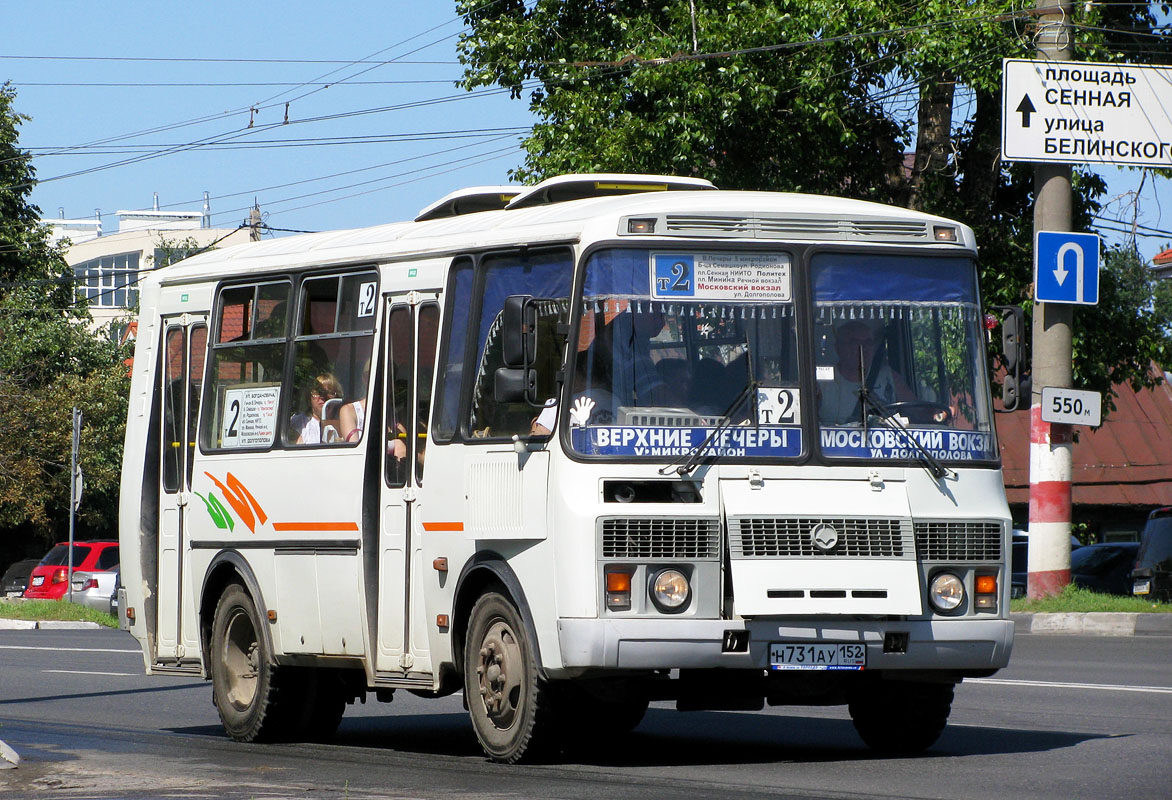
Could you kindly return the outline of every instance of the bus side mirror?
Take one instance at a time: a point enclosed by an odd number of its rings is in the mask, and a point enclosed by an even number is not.
[[[1019,306],[994,306],[996,310],[1003,312],[1002,325],[1002,344],[1004,364],[1006,371],[1002,386],[1002,398],[1004,411],[1014,411],[1029,408],[1032,384],[1026,361],[1024,337],[1025,333],[1024,311]]]
[[[536,307],[531,296],[525,295],[514,295],[506,298],[502,310],[502,358],[506,367],[517,368],[525,368],[532,364],[535,359],[536,349]]]
[[[537,336],[536,309],[532,296],[526,295],[513,295],[505,299],[501,314],[501,342],[503,367],[498,368],[494,376],[494,399],[501,403],[527,402],[532,405],[539,405],[536,395],[537,374],[532,365],[535,361]]]
[[[526,402],[536,406],[536,369],[528,368],[519,368],[501,367],[496,370],[494,377],[494,399],[499,403],[509,403]]]

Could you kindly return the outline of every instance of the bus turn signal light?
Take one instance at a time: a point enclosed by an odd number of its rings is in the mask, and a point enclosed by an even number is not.
[[[631,572],[612,571],[606,573],[606,602],[608,610],[629,610],[631,606]]]
[[[996,610],[997,606],[997,581],[995,576],[989,575],[978,575],[975,580],[976,607],[978,610],[991,611]]]

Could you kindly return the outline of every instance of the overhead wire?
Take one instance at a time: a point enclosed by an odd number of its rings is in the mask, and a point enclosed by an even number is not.
[[[788,48],[806,45],[817,45],[867,36],[875,36],[884,33],[893,34],[906,33],[947,24],[959,24],[963,22],[978,22],[990,19],[1007,19],[1013,16],[1020,18],[1027,18],[1037,13],[1037,9],[1018,12],[1014,15],[998,14],[972,17],[948,22],[942,21],[920,26],[906,26],[893,28],[883,32],[862,32],[836,37],[808,40],[804,42],[789,42],[775,45],[705,54],[693,54],[695,58],[706,57],[722,57],[757,52],[766,52],[773,49]],[[377,113],[468,98],[478,92],[474,91],[459,95],[430,99],[404,104],[352,111],[292,121],[299,124],[303,124]],[[674,56],[668,59],[628,59],[612,62],[580,62],[578,66],[610,66],[611,70],[605,70],[602,74],[623,72],[633,64],[657,66],[676,60]],[[229,145],[230,141],[250,135],[247,130],[258,130],[254,128],[243,131],[230,131],[211,141],[201,140],[181,146],[185,148],[205,147],[209,148],[228,147],[248,147],[252,144]],[[885,99],[899,96],[900,89],[890,89],[884,94],[873,95],[873,99],[881,102]],[[142,156],[138,159],[125,160],[130,163],[147,157],[158,157],[176,152],[169,149],[156,153]],[[124,165],[124,162],[116,162],[111,165],[105,165],[85,171],[79,171],[79,174]],[[521,89],[525,90],[547,82],[533,80],[522,83]],[[505,91],[512,91],[511,87],[495,89],[482,90],[480,94],[494,94]],[[345,63],[351,66],[364,63],[362,59]],[[274,142],[271,146],[297,146],[292,142],[284,145]],[[68,176],[57,176],[46,180],[60,179]],[[393,63],[390,61],[383,61],[379,65]],[[590,77],[597,77],[599,73],[595,72]],[[910,82],[905,82],[904,87],[910,86]],[[569,78],[561,82],[572,82]],[[67,177],[73,177],[77,175],[71,174]],[[417,34],[415,38],[424,34]]]
[[[110,137],[86,144],[107,143],[113,141],[118,141],[143,135],[181,128],[231,116],[238,116],[246,113],[250,114],[250,129],[252,125],[255,112],[261,109],[268,100],[262,101],[215,114],[207,115],[131,133]],[[439,28],[444,27],[460,19],[457,17],[440,24],[380,50],[371,55],[378,55],[408,42]],[[398,58],[403,58],[452,37],[450,35],[415,49],[395,59],[388,59],[374,64],[369,68],[357,74],[364,74],[372,69],[396,62]],[[364,59],[355,59],[344,63],[348,66],[353,66],[364,62]],[[324,77],[346,68],[344,66],[325,73]],[[336,85],[345,81],[349,78],[342,78],[330,85]],[[505,0],[493,0],[489,7],[497,4]],[[524,0],[525,5],[536,0]],[[116,60],[120,57],[106,57],[110,60]],[[289,92],[283,92],[273,97],[278,97]]]
[[[520,125],[506,128],[484,128],[407,133],[379,134],[356,136],[317,137],[257,140],[237,144],[229,143],[215,143],[207,145],[205,149],[216,150],[263,149],[278,147],[339,146],[358,144],[377,144],[403,142],[430,141],[494,136],[504,132],[519,133],[529,129]],[[122,153],[153,152],[157,148],[179,146],[179,143],[144,143],[133,145],[113,145],[103,146],[114,148],[109,150],[63,153],[55,154],[47,151],[58,149],[50,146],[32,146],[27,148],[27,152],[37,155],[44,149],[44,156],[61,155],[109,155]]]

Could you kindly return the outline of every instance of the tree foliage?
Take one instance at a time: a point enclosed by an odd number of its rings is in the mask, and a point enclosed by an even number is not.
[[[708,178],[722,188],[796,191],[845,196],[905,206],[960,219],[975,228],[982,250],[983,292],[988,303],[1030,305],[1032,275],[1033,183],[1031,166],[1000,161],[1001,59],[1033,56],[1038,25],[1033,3],[987,0],[959,4],[942,0],[802,0],[580,0],[456,0],[469,28],[459,43],[465,87],[503,86],[519,99],[526,95],[538,121],[524,144],[525,160],[511,175],[527,183],[560,173],[597,171],[663,173]],[[1074,10],[1074,44],[1078,59],[1104,61],[1172,61],[1167,28],[1160,28],[1151,7],[1140,4],[1082,4]],[[1087,387],[1109,386],[1112,380],[1150,382],[1147,361],[1160,355],[1150,317],[1138,320],[1145,333],[1122,341],[1117,335],[1117,311],[1103,304],[1079,311],[1075,372]],[[1075,170],[1073,229],[1090,231],[1105,185],[1095,173]]]
[[[86,494],[79,510],[78,536],[115,536],[119,475],[129,382],[125,349],[107,332],[92,332],[89,312],[75,297],[72,272],[39,220],[39,210],[28,201],[36,177],[27,153],[19,148],[17,134],[24,117],[13,110],[15,94],[7,85],[0,87],[0,410],[0,558],[42,554],[48,544],[68,530],[72,409],[78,406],[84,417],[80,463],[86,477]]]

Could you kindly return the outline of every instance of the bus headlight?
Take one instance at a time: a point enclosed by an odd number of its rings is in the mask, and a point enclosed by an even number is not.
[[[963,581],[953,573],[943,572],[934,576],[930,583],[928,595],[931,605],[938,611],[947,613],[956,610],[963,602],[965,598],[965,591]]]
[[[690,599],[690,586],[687,577],[680,571],[676,569],[663,569],[656,573],[651,580],[650,595],[654,604],[660,611],[671,613],[683,610],[687,605]]]

